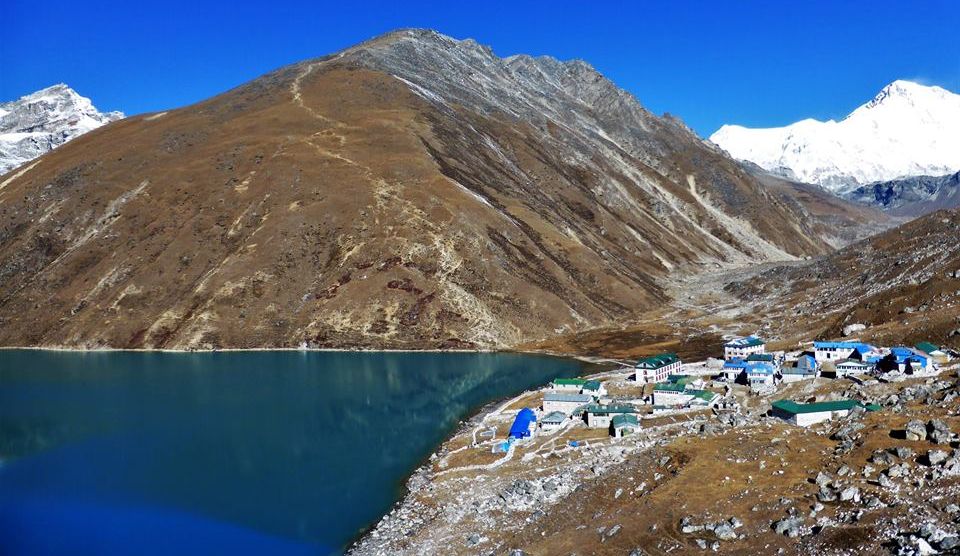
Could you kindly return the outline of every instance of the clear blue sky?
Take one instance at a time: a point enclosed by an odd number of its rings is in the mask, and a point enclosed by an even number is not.
[[[329,53],[398,27],[429,27],[458,38],[471,37],[492,47],[499,56],[521,53],[585,59],[657,113],[672,112],[705,136],[725,122],[756,126],[782,125],[806,117],[839,118],[874,95],[882,86],[897,78],[922,80],[960,93],[960,2],[953,0],[901,1],[744,1],[570,2],[557,0],[532,2],[292,1],[225,2],[128,0],[122,1],[0,0],[0,100],[10,100],[56,82],[65,82],[93,100],[100,110],[121,110],[129,114],[166,109],[202,100],[288,63]]]

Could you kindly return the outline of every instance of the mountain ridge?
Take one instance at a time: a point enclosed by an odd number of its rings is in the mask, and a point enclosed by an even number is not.
[[[0,103],[0,175],[24,164],[82,134],[124,117],[122,112],[99,112],[89,99],[80,95],[64,83],[59,83],[23,96],[17,100]]]
[[[953,131],[960,125],[960,96],[937,86],[926,86],[903,80],[897,80],[886,86],[871,100],[854,110],[840,121],[807,119],[782,127],[753,129],[735,125],[724,125],[709,138],[734,157],[755,163],[767,170],[798,181],[818,184],[841,194],[862,185],[918,175],[946,175],[960,170],[960,140]]]
[[[0,325],[1,345],[202,349],[271,347],[430,348],[506,348],[541,338],[634,320],[670,300],[663,284],[670,275],[761,261],[798,259],[831,251],[842,228],[870,225],[875,215],[850,209],[832,211],[826,219],[789,188],[767,191],[752,175],[676,120],[656,117],[585,63],[518,56],[503,59],[471,40],[458,41],[432,32],[407,30],[381,36],[334,54],[286,66],[208,100],[179,109],[128,118],[48,153],[26,171],[5,176],[0,208],[7,221],[0,230]]]

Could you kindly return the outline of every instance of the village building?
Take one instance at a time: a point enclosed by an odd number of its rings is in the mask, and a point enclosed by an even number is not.
[[[748,365],[743,359],[737,358],[725,361],[722,369],[722,373],[725,379],[730,382],[736,382],[740,376],[745,373]]]
[[[625,413],[616,415],[611,419],[611,433],[613,437],[618,438],[631,434],[639,430],[640,426],[638,417],[634,414]]]
[[[772,354],[766,353],[756,353],[748,356],[745,360],[748,363],[767,363],[775,367],[778,366],[778,361],[776,357]]]
[[[664,353],[657,355],[643,358],[638,360],[635,366],[635,373],[634,377],[637,382],[644,383],[657,383],[665,381],[669,375],[679,373],[682,369],[682,363],[680,359],[676,354],[670,353]]]
[[[553,431],[562,427],[569,419],[568,415],[559,411],[554,411],[547,414],[540,419],[540,426],[543,431]]]
[[[693,397],[688,404],[689,407],[710,407],[717,403],[721,398],[720,394],[707,390],[702,390],[697,389],[693,390],[687,390],[693,394]]]
[[[745,371],[747,384],[754,390],[762,390],[775,386],[775,381],[776,369],[773,364],[766,362],[749,362]]]
[[[849,341],[834,342],[822,341],[816,341],[814,344],[815,359],[818,364],[825,362],[853,358],[867,359],[869,354],[874,354],[877,350],[872,346],[863,342]]]
[[[924,372],[932,370],[932,363],[930,358],[927,354],[915,349],[902,346],[891,348],[890,353],[896,357],[898,367],[900,371],[904,373],[917,372]]]
[[[552,381],[551,385],[551,389],[560,392],[565,392],[580,393],[584,385],[588,382],[586,379],[574,378],[557,378]]]
[[[653,396],[653,406],[657,406],[673,408],[684,407],[695,405],[708,406],[716,401],[720,396],[716,393],[705,390],[690,387],[690,385],[682,382],[659,383],[654,387]]]
[[[855,407],[861,405],[857,400],[844,400],[809,403],[799,403],[789,400],[779,400],[772,403],[772,415],[792,424],[805,427],[837,417],[844,417]],[[864,407],[872,411],[880,408],[872,405]]]
[[[586,394],[559,392],[548,392],[544,392],[543,408],[544,413],[561,412],[568,415],[572,414],[575,410],[594,401],[592,396]]]
[[[942,349],[940,347],[929,342],[920,342],[914,346],[917,350],[926,354],[934,361],[932,362],[942,365],[948,363],[951,358],[949,352]]]
[[[520,439],[531,437],[534,433],[536,425],[536,416],[533,410],[529,408],[522,408],[519,412],[509,432],[509,438]]]
[[[866,374],[875,369],[875,364],[870,363],[854,358],[849,358],[833,362],[833,366],[837,377]]]
[[[802,380],[816,377],[818,373],[818,366],[814,356],[806,353],[799,356],[796,360],[787,362],[780,367],[781,380],[785,383],[790,383]]]
[[[653,405],[675,407],[684,405],[692,399],[692,394],[688,394],[686,385],[681,383],[659,383],[654,387],[653,394]]]
[[[765,353],[766,349],[766,343],[755,335],[746,337],[733,339],[724,344],[724,360],[741,359],[745,359],[751,355]]]
[[[605,396],[607,392],[605,387],[601,381],[597,380],[588,380],[583,385],[581,392],[583,394],[587,394],[596,397]]]
[[[605,428],[610,427],[613,418],[618,415],[629,414],[637,414],[636,408],[629,404],[612,404],[606,405],[594,404],[590,404],[583,409],[588,427],[593,428]]]

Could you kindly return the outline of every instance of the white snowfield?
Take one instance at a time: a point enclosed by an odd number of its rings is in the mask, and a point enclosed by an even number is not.
[[[898,80],[883,88],[874,99],[858,108],[840,121],[807,119],[784,127],[755,129],[734,125],[724,125],[710,137],[711,141],[724,149],[735,158],[752,162],[767,170],[799,181],[818,184],[833,191],[842,192],[858,185],[920,175],[933,176],[951,174],[960,169],[960,95],[936,86],[926,86],[908,81]]]
[[[25,96],[15,101],[0,103],[0,176],[28,162],[74,138],[115,120],[123,119],[124,115],[119,112],[100,113],[87,98],[81,96],[65,84],[58,84]]]

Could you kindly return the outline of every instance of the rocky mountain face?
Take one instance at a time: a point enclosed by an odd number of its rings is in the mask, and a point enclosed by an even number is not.
[[[825,122],[808,119],[780,128],[752,129],[734,125],[724,125],[709,138],[736,158],[750,161],[765,169],[793,180],[820,185],[837,192],[845,192],[863,185],[914,176],[940,176],[960,171],[960,136],[955,131],[960,125],[960,96],[942,88],[898,80],[883,88],[874,99],[856,109],[841,121],[830,120]]]
[[[824,211],[790,188],[769,189],[713,145],[700,139],[676,119],[656,117],[584,62],[518,56],[503,59],[471,40],[458,41],[431,31],[409,30],[391,33],[330,56],[288,66],[210,100],[177,110],[129,118],[77,139],[0,180],[0,344],[174,348],[260,347],[497,348],[569,332],[632,321],[670,300],[663,284],[669,277],[710,268],[806,257],[832,251],[839,228],[868,224],[862,212],[825,226]]]
[[[875,183],[859,187],[844,196],[848,199],[862,204],[876,206],[895,215],[906,216],[918,216],[942,209],[948,209],[960,206],[960,172],[943,176],[916,176],[893,181]]]
[[[863,338],[894,344],[928,341],[941,345],[960,346],[960,211],[938,211],[911,221],[904,225],[846,247],[826,257],[801,265],[776,267],[747,280],[732,282],[725,290],[738,296],[744,306],[765,309],[768,335],[781,338],[838,337],[862,324],[866,328],[855,333]]]
[[[108,123],[125,117],[121,112],[101,113],[94,107],[89,99],[81,96],[65,84],[58,84],[25,96],[15,101],[0,103],[0,175],[26,163],[74,138]]]

